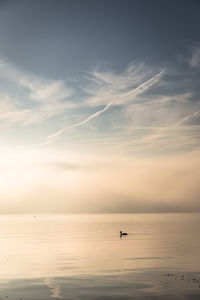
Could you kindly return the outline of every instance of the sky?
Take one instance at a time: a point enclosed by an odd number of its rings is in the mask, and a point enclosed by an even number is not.
[[[200,25],[200,1],[165,0],[84,0],[34,0],[1,0],[0,8],[0,213],[45,213],[168,212],[193,212],[200,211],[200,188],[199,184],[200,172]]]

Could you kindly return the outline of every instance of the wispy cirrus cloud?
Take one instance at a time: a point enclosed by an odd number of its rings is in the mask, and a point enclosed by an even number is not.
[[[124,111],[125,124],[123,126],[123,130],[130,136],[134,134],[135,138],[129,139],[121,144],[121,147],[129,149],[128,151],[137,151],[141,148],[143,152],[150,150],[156,152],[169,151],[169,149],[179,151],[183,151],[187,149],[199,148],[199,139],[200,117],[200,105],[199,101],[192,102],[191,98],[193,94],[190,93],[180,94],[168,96],[155,96],[151,99],[143,96],[139,99],[142,101],[127,106]]]
[[[1,62],[0,67],[0,77],[12,84],[12,88],[22,89],[22,98],[12,93],[1,93],[0,98],[1,104],[0,123],[12,126],[18,124],[25,126],[32,124],[43,123],[56,116],[51,126],[55,131],[47,131],[45,145],[56,141],[61,135],[63,143],[67,137],[72,137],[74,145],[88,143],[99,145],[107,145],[107,149],[113,148],[120,152],[125,152],[153,149],[175,147],[183,148],[192,145],[198,145],[198,127],[200,123],[199,113],[200,109],[199,101],[195,97],[195,91],[190,88],[191,81],[188,81],[188,89],[180,89],[183,76],[172,72],[173,77],[166,68],[160,69],[141,63],[132,63],[124,70],[120,72],[112,69],[96,69],[87,73],[86,80],[77,83],[77,90],[79,91],[78,102],[76,98],[76,89],[69,86],[63,80],[49,80],[26,72],[10,64]],[[81,138],[76,141],[76,136],[83,125],[89,126],[93,130],[82,131]],[[95,129],[96,137],[90,134]],[[106,123],[106,131],[101,134]],[[170,145],[165,141],[171,141]]]
[[[164,68],[160,71],[156,72],[154,68],[148,67],[142,64],[138,65],[131,64],[121,75],[109,72],[101,72],[101,70],[96,70],[90,73],[89,79],[93,84],[85,89],[89,96],[87,104],[91,106],[104,105],[111,102],[115,105],[122,105],[126,104],[130,101],[132,101],[134,97],[144,92],[159,81],[166,72],[166,68]]]
[[[200,67],[200,45],[195,45],[197,46],[193,46],[192,49],[192,54],[189,60],[188,59],[189,65],[192,67],[196,67],[194,68]]]
[[[7,123],[13,124],[18,123],[23,125],[27,125],[42,122],[54,116],[60,116],[68,109],[77,106],[70,98],[75,91],[62,80],[51,80],[42,78],[24,71],[11,64],[1,60],[0,63],[0,76],[15,85],[23,88],[27,95],[25,99],[21,98],[15,101],[12,95],[6,94],[7,99],[6,103],[3,99],[5,108],[0,117],[1,121],[7,119]],[[82,87],[88,96],[86,100],[80,101],[79,106],[88,107],[105,105],[103,108],[91,114],[87,117],[71,125],[62,128],[50,136],[50,139],[61,134],[69,128],[73,128],[81,126],[89,122],[104,112],[112,105],[124,105],[133,100],[133,97],[142,93],[158,82],[165,73],[164,69],[152,77],[153,70],[144,64],[135,64],[131,63],[126,70],[117,75],[113,71],[103,72],[97,70],[90,72],[90,76],[87,87]],[[12,121],[6,116],[13,115]],[[92,89],[90,83],[94,83]]]
[[[43,78],[40,76],[34,75],[24,70],[22,70],[15,66],[10,63],[5,62],[1,60],[0,63],[0,77],[4,77],[13,82],[19,85],[28,89],[29,91],[29,96],[31,100],[39,102],[44,102],[46,101],[51,102],[55,102],[69,97],[73,92],[73,88],[66,86],[65,82],[61,80],[52,80]]]
[[[144,80],[149,73],[150,73],[150,69],[148,69],[143,65],[136,66],[134,67],[132,63],[123,74],[119,75],[115,75],[110,72],[103,73],[95,71],[90,73],[90,81],[95,83],[95,87],[85,89],[89,96],[84,105],[93,106],[105,105],[104,108],[90,115],[82,121],[76,123],[70,126],[65,127],[54,133],[48,136],[48,140],[52,140],[65,132],[66,130],[84,125],[104,112],[111,106],[125,105],[134,100],[134,97],[144,92],[150,88],[160,80],[165,73],[167,69],[163,69],[155,75],[140,83],[135,87],[130,89],[133,85],[137,83],[142,79]],[[143,70],[143,76],[141,75]]]
[[[0,97],[0,103],[1,107],[0,112],[0,120],[4,125],[11,124],[13,125],[14,124],[19,122],[22,123],[24,122],[30,113],[30,110],[28,109],[21,109],[19,108],[19,104],[17,100],[10,97],[9,95],[1,94]]]
[[[1,95],[0,100],[4,108],[1,112],[0,119],[2,120],[6,119],[6,123],[11,124],[18,123],[24,125],[32,124],[42,122],[54,116],[57,116],[61,114],[74,104],[67,99],[73,94],[73,89],[67,86],[65,82],[61,80],[52,80],[43,78],[22,70],[11,64],[0,60],[0,77],[11,85],[12,89],[8,89]],[[14,91],[19,89],[20,86],[22,89],[21,97],[13,96],[10,90]],[[10,114],[14,118],[7,118]]]

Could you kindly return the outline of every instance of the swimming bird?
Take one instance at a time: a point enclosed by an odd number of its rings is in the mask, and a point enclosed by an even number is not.
[[[120,237],[128,235],[128,233],[120,231]]]

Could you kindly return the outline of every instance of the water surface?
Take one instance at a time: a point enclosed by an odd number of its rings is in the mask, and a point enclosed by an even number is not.
[[[0,216],[0,299],[81,299],[113,300],[118,299],[126,300],[135,299],[200,299],[200,241],[199,237],[200,225],[200,214],[108,214],[102,215],[93,214],[89,215],[46,215]],[[120,230],[128,232],[128,236],[120,238],[119,234]]]

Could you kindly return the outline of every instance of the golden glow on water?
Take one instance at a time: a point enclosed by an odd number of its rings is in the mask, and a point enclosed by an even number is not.
[[[125,215],[115,214],[103,215],[41,215],[1,216],[0,221],[0,258],[1,262],[0,275],[0,279],[35,278],[46,278],[60,276],[73,276],[81,274],[115,274],[142,269],[165,269],[173,271],[181,270],[194,271],[198,271],[198,266],[196,262],[200,260],[200,243],[198,237],[198,232],[200,223],[198,214],[189,214],[185,215],[181,214],[129,214]],[[120,229],[126,231],[130,234],[126,237],[120,238],[119,233]]]

